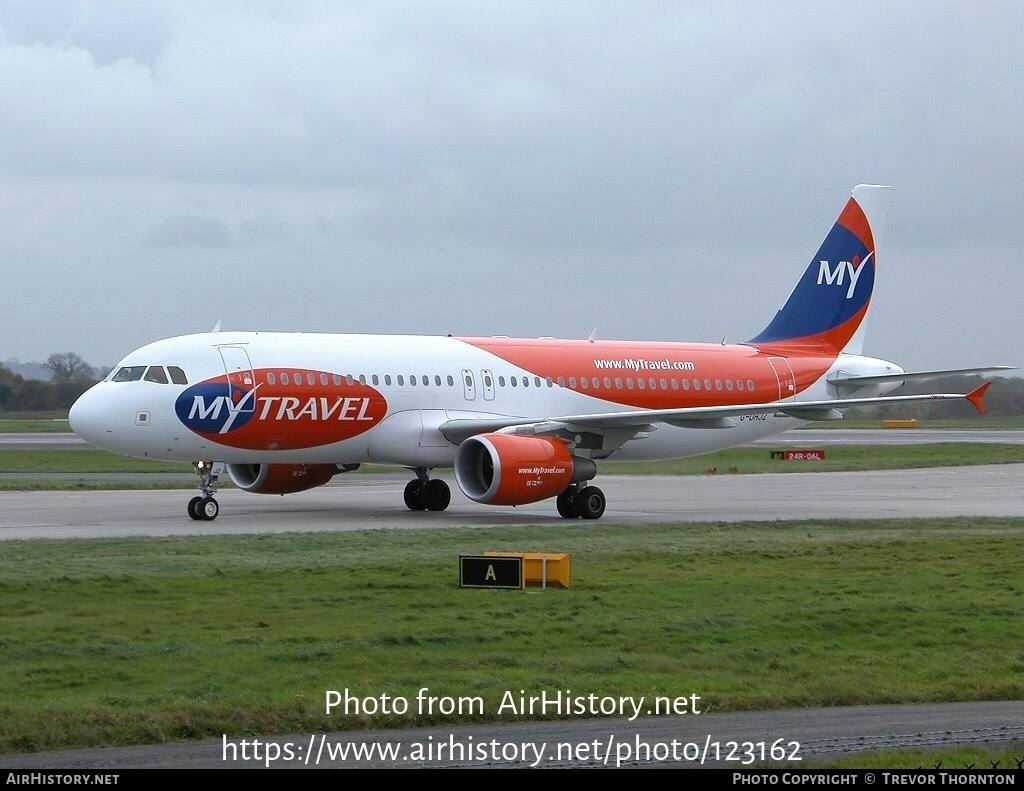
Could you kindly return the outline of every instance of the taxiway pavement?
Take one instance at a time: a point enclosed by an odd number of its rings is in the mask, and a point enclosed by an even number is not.
[[[213,522],[197,522],[187,518],[186,504],[195,493],[190,490],[136,491],[53,491],[0,493],[0,539],[58,538],[145,535],[227,534],[376,529],[416,529],[464,526],[483,527],[516,524],[561,524],[551,501],[512,508],[479,505],[465,498],[453,484],[452,503],[447,512],[409,512],[401,496],[409,475],[356,472],[340,476],[327,486],[285,497],[254,495],[230,488],[217,493],[221,515]],[[1024,464],[886,471],[790,474],[675,476],[600,476],[594,482],[605,490],[609,506],[601,522],[647,523],[801,519],[981,516],[1024,517]]]

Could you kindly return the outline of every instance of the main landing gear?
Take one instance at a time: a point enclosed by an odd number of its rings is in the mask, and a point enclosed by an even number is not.
[[[219,476],[220,465],[204,460],[193,462],[196,474],[200,477],[200,490],[202,494],[193,498],[189,501],[187,509],[189,517],[194,520],[210,521],[215,520],[219,513],[219,505],[213,496],[216,490],[215,484]]]
[[[572,484],[561,494],[557,497],[556,504],[559,515],[567,519],[580,518],[590,520],[596,520],[602,516],[606,507],[606,499],[602,490],[594,486],[581,486],[577,484]]]
[[[417,477],[407,484],[404,491],[404,502],[409,509],[415,511],[423,510],[436,511],[444,511],[449,505],[451,498],[450,488],[442,479],[429,479],[427,468],[415,468]]]

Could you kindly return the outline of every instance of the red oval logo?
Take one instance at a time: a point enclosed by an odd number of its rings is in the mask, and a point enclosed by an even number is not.
[[[227,376],[215,377],[187,389],[177,398],[176,411],[181,422],[195,433],[214,442],[232,447],[256,450],[291,450],[323,446],[350,439],[367,431],[381,421],[387,413],[388,405],[382,393],[367,384],[331,373],[306,369],[256,369],[251,389],[242,392],[230,383]]]

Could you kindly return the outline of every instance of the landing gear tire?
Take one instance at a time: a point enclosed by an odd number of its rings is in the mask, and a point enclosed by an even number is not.
[[[423,491],[425,496],[423,498],[427,510],[432,511],[444,511],[450,503],[451,497],[451,490],[443,480],[435,479],[428,481]]]
[[[409,510],[416,511],[425,510],[427,506],[426,492],[427,488],[419,478],[410,481],[406,486],[404,492],[404,500],[405,504]]]
[[[556,498],[556,507],[560,516],[566,519],[573,519],[579,517],[575,501],[578,489],[574,484]]]
[[[188,503],[187,512],[191,519],[199,521],[211,521],[217,518],[219,511],[219,505],[213,497],[216,490],[216,482],[222,469],[222,465],[205,460],[193,461],[193,466],[200,480],[199,488],[201,495],[192,498]]]
[[[211,497],[200,498],[200,501],[195,510],[199,515],[199,519],[209,521],[216,519],[219,514],[219,505],[215,499]]]
[[[591,486],[586,486],[577,495],[575,499],[575,503],[578,515],[581,519],[594,520],[599,519],[604,513],[606,506],[606,499],[602,490],[597,487]]]

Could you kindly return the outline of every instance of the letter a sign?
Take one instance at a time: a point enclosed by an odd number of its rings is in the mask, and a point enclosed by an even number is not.
[[[500,588],[521,589],[523,585],[523,556],[506,557],[486,556],[460,556],[460,588]]]

